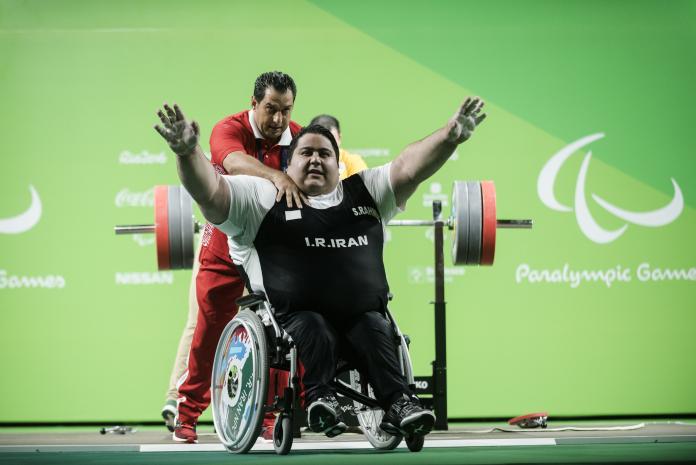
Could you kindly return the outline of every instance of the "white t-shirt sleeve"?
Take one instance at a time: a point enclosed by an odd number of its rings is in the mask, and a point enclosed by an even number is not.
[[[215,227],[241,244],[248,244],[252,243],[265,216],[274,204],[277,191],[273,184],[265,179],[253,176],[242,175],[228,176],[223,176],[230,191],[230,207],[227,220],[220,224],[214,224]]]
[[[390,169],[391,163],[386,164],[375,168],[364,170],[358,173],[362,178],[365,185],[373,199],[385,224],[397,214],[403,211],[404,209],[396,205],[396,202],[390,179]]]

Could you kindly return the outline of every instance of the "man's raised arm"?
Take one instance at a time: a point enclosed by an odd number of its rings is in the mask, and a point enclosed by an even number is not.
[[[474,130],[486,117],[485,113],[480,113],[484,103],[479,97],[466,99],[446,125],[423,139],[408,145],[392,163],[390,169],[390,176],[397,206],[403,206],[408,198],[414,193],[420,183],[427,179],[440,169],[457,147],[471,136]]]
[[[172,150],[177,156],[177,164],[179,177],[186,189],[198,204],[204,217],[213,224],[221,224],[228,219],[230,204],[230,196],[229,189],[223,177],[219,175],[205,157],[198,143],[199,135],[199,126],[195,121],[187,122],[178,105],[174,104],[173,109],[165,103],[164,111],[160,110],[157,113],[164,126],[154,125],[155,129],[167,142]]]

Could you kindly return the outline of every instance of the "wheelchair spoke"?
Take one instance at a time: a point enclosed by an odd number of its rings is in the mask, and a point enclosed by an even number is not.
[[[366,406],[355,401],[354,404],[356,415],[366,437],[371,444],[378,449],[393,449],[401,441],[401,437],[393,436],[383,431],[380,426],[384,413],[381,409]],[[371,398],[375,398],[372,387],[361,379],[360,374],[353,369],[350,373],[351,387],[355,390]]]

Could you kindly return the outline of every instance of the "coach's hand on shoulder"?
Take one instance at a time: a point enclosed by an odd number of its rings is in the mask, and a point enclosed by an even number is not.
[[[193,121],[187,121],[178,105],[174,104],[172,109],[166,102],[163,106],[165,111],[158,110],[157,114],[164,126],[155,125],[154,128],[167,142],[176,155],[183,157],[191,155],[198,144],[200,130],[197,122]]]
[[[291,209],[294,203],[297,208],[302,208],[302,203],[308,204],[308,200],[306,196],[299,188],[293,180],[285,173],[279,171],[270,179],[278,190],[276,198],[276,202],[280,202],[283,197],[286,197],[287,206]]]
[[[478,97],[468,97],[458,109],[448,123],[448,132],[447,136],[448,142],[455,144],[460,144],[470,138],[475,128],[485,119],[486,114],[480,112],[485,103]]]

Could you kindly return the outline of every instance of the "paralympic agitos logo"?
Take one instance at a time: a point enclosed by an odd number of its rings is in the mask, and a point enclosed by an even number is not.
[[[7,218],[0,219],[0,234],[19,234],[27,231],[33,228],[40,220],[42,212],[42,204],[38,193],[34,187],[30,184],[29,188],[31,195],[31,204],[27,210],[15,216]]]
[[[623,226],[614,230],[608,230],[599,225],[592,215],[588,207],[585,190],[586,177],[592,155],[591,151],[586,154],[579,171],[575,187],[574,208],[562,204],[555,198],[554,187],[557,174],[567,159],[584,146],[604,137],[604,133],[596,133],[582,138],[566,146],[551,157],[543,167],[539,175],[537,183],[537,191],[540,199],[548,207],[556,211],[565,212],[575,211],[575,216],[581,231],[591,240],[597,243],[603,244],[611,242],[619,238],[628,228],[629,223],[641,226],[652,227],[664,226],[674,221],[682,212],[684,205],[683,195],[676,181],[672,178],[674,193],[672,200],[665,206],[656,210],[640,212],[629,211],[613,205],[596,194],[592,193],[592,199],[609,213],[626,222]]]

